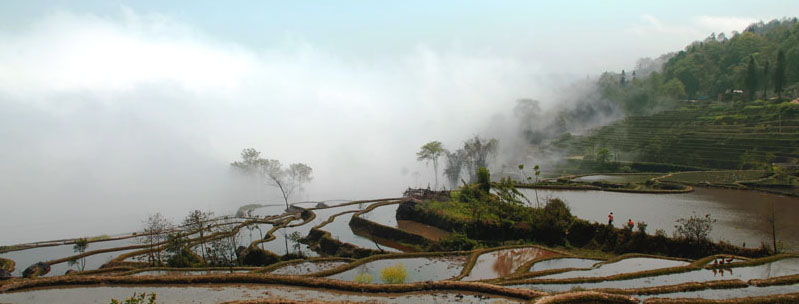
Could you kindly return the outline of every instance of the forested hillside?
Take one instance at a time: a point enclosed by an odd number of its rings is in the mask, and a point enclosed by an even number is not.
[[[781,94],[785,97],[796,97],[799,79],[799,22],[795,18],[752,24],[741,33],[733,32],[731,39],[722,34],[718,35],[712,34],[703,41],[694,42],[680,52],[664,55],[665,63],[660,71],[649,71],[650,67],[640,65],[633,72],[606,73],[600,78],[599,83],[603,97],[619,103],[628,114],[645,114],[650,110],[670,107],[669,101],[677,99],[720,100],[726,101],[735,100],[767,99]]]
[[[796,163],[799,159],[799,102],[793,101],[799,90],[799,23],[796,18],[753,24],[728,38],[723,35],[712,35],[703,41],[694,42],[682,51],[660,57],[665,62],[662,68],[649,71],[641,66],[632,72],[606,73],[598,80],[602,98],[618,104],[627,114],[626,118],[590,132],[584,136],[563,135],[552,142],[552,146],[570,156],[604,162],[624,161],[665,163],[706,168],[738,169],[743,168],[767,168],[773,162]]]

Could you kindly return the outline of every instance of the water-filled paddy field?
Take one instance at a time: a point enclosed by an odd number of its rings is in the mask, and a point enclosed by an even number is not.
[[[401,265],[407,273],[406,282],[434,281],[450,279],[460,274],[466,261],[467,256],[445,256],[443,257],[430,257],[408,258],[385,259],[369,262],[346,271],[329,276],[328,278],[346,281],[354,281],[359,277],[363,279],[370,278],[368,281],[372,283],[384,283],[381,277],[382,270],[390,266]]]
[[[236,240],[238,245],[246,247],[253,244],[279,255],[301,251],[308,257],[324,256],[305,243],[293,242],[289,237],[293,232],[305,238],[314,226],[330,233],[333,239],[367,249],[381,249],[394,255],[361,259],[292,260],[262,271],[257,268],[231,270],[235,273],[267,272],[271,275],[323,276],[335,282],[385,284],[384,269],[400,266],[404,272],[401,282],[418,283],[456,279],[465,282],[485,280],[520,290],[538,290],[546,292],[562,292],[578,289],[627,289],[721,280],[735,280],[766,279],[799,274],[799,257],[789,257],[753,266],[702,268],[689,268],[692,261],[643,256],[635,256],[607,261],[565,254],[561,251],[532,246],[505,247],[496,250],[486,249],[426,256],[403,256],[404,247],[380,240],[376,241],[361,232],[355,234],[349,224],[353,215],[376,202],[322,208],[310,203],[303,205],[316,215],[312,218],[299,218],[299,214],[285,214],[285,205],[268,206],[255,209],[254,214],[269,222],[243,224],[246,219],[236,218],[213,221],[229,228],[241,226]],[[559,197],[567,201],[576,216],[602,222],[612,210],[618,219],[632,218],[649,223],[649,233],[659,228],[670,232],[673,226],[673,217],[688,216],[691,210],[710,213],[720,219],[711,236],[717,239],[753,243],[756,238],[764,238],[757,221],[748,222],[735,217],[758,208],[747,202],[769,200],[782,210],[793,210],[797,199],[762,193],[731,190],[698,188],[695,192],[680,194],[647,194],[594,191],[560,191],[538,190],[539,197]],[[57,300],[61,303],[107,303],[111,297],[122,298],[137,292],[156,292],[160,301],[167,303],[210,303],[266,297],[283,297],[297,300],[314,299],[333,301],[375,301],[383,303],[519,301],[489,295],[454,291],[408,292],[393,294],[357,294],[341,291],[303,288],[278,285],[224,285],[217,283],[207,286],[91,286],[76,288],[33,289],[0,294],[0,303],[37,303]],[[421,223],[396,219],[397,203],[388,203],[361,214],[361,218],[392,228],[413,233],[435,240],[447,237],[451,233]],[[17,263],[14,275],[18,277],[27,266],[40,261],[48,261],[74,255],[71,243],[2,253],[0,257],[11,259]],[[793,283],[784,286],[742,287],[725,290],[708,290],[675,292],[639,297],[695,297],[724,298],[785,293],[797,285]],[[106,275],[133,274],[129,276],[184,277],[231,273],[229,269],[155,269],[139,271],[117,271]],[[86,270],[96,269],[113,258],[135,249],[125,249],[86,256]],[[142,244],[135,238],[90,243],[88,251]],[[667,268],[679,270],[629,279],[606,279],[607,277]],[[75,267],[63,262],[53,265],[48,277],[58,276]],[[590,283],[559,283],[578,278],[593,278]],[[521,280],[502,282],[507,278],[521,276]],[[266,242],[257,242],[268,237],[271,230],[273,239]],[[524,189],[527,195],[533,197],[533,189]],[[547,271],[541,275],[525,273]],[[200,237],[196,231],[191,237]],[[560,280],[551,283],[545,280]]]
[[[0,294],[0,303],[29,304],[42,303],[83,304],[97,303],[106,304],[113,298],[120,299],[129,297],[136,293],[157,293],[158,303],[180,304],[187,303],[197,304],[216,303],[239,300],[249,300],[261,298],[280,298],[301,301],[319,300],[324,301],[341,301],[384,303],[520,303],[523,301],[508,298],[468,292],[417,292],[396,294],[388,293],[359,293],[277,285],[256,285],[252,284],[232,285],[224,285],[220,285],[196,287],[178,286],[118,286],[60,288]]]
[[[699,216],[710,215],[718,220],[710,234],[711,238],[716,241],[723,240],[739,246],[745,243],[747,247],[759,247],[762,242],[771,243],[771,232],[768,220],[771,214],[771,204],[774,203],[774,212],[779,228],[776,235],[790,247],[799,247],[799,225],[793,225],[799,212],[799,198],[753,191],[713,188],[695,187],[693,192],[674,194],[629,193],[602,191],[550,190],[537,189],[540,198],[557,197],[567,202],[573,215],[583,219],[607,223],[608,212],[614,212],[615,224],[618,228],[630,218],[635,222],[643,221],[648,224],[647,230],[651,235],[658,229],[663,229],[669,236],[673,232],[676,219],[689,217],[695,214]],[[535,197],[535,189],[519,189],[529,198]]]

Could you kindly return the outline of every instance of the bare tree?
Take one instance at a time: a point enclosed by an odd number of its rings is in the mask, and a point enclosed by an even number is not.
[[[206,251],[204,234],[206,230],[210,229],[208,224],[213,216],[213,212],[209,211],[205,212],[199,210],[191,211],[183,221],[183,225],[184,225],[191,231],[198,231],[200,235],[200,244],[202,252],[203,263],[206,263]]]
[[[160,213],[156,213],[152,215],[144,222],[145,226],[142,237],[139,238],[139,242],[146,244],[150,250],[148,254],[148,259],[151,264],[155,265],[159,265],[163,263],[162,252],[156,248],[159,244],[167,240],[169,231],[173,228],[172,222],[166,218]]]

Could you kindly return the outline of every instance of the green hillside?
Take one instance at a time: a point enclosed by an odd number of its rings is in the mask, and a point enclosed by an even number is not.
[[[578,136],[563,134],[551,142],[551,146],[573,159],[593,160],[599,163],[617,163],[612,166],[605,166],[607,170],[621,167],[623,162],[648,162],[704,168],[725,169],[769,168],[771,163],[799,163],[799,105],[792,102],[799,88],[799,23],[795,18],[752,24],[741,33],[735,33],[729,39],[723,35],[712,35],[703,41],[694,42],[681,52],[661,56],[662,68],[647,71],[640,67],[631,73],[604,73],[598,82],[602,99],[624,110],[626,118]]]
[[[563,137],[552,144],[566,151],[569,156],[586,156],[593,159],[603,147],[610,152],[610,160],[667,163],[708,168],[738,169],[743,168],[759,168],[770,162],[794,162],[799,160],[799,105],[788,102],[760,101],[734,104],[714,102],[684,102],[684,106],[677,110],[664,111],[650,116],[632,116],[595,130],[585,136]]]
[[[639,65],[636,70],[618,73],[604,73],[598,81],[602,97],[617,104],[629,115],[638,115],[650,113],[655,109],[672,108],[672,100],[744,100],[767,99],[778,96],[788,99],[795,98],[799,90],[799,22],[794,18],[753,24],[748,27],[741,33],[734,33],[731,38],[713,34],[704,40],[695,42],[687,46],[684,50],[662,56],[659,60],[665,61],[661,69]]]

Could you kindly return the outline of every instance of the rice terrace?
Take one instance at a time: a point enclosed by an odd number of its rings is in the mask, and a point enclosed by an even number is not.
[[[568,2],[583,7],[564,17],[569,5],[520,3],[404,3],[347,1],[323,4],[263,2],[67,3],[44,1],[0,3],[0,197],[0,304],[48,303],[799,303],[799,20],[778,15],[799,7],[791,2],[744,3],[721,9],[705,4],[673,3],[617,3],[591,8],[592,3]]]

